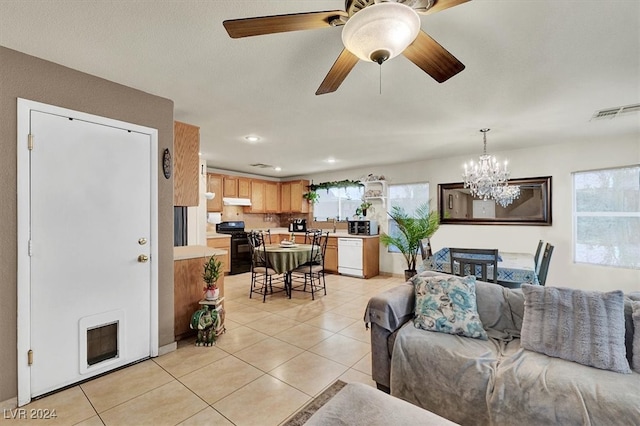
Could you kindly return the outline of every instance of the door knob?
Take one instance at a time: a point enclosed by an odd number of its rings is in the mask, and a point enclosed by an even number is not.
[[[142,254],[138,256],[138,262],[143,263],[147,262],[149,259],[150,258],[146,255]]]

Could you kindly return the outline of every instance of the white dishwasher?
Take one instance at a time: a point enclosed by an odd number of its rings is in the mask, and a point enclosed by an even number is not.
[[[342,274],[360,277],[364,277],[363,270],[363,241],[359,238],[338,238],[338,272]]]

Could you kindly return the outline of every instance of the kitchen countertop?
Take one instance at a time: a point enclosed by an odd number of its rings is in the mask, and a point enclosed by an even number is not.
[[[231,238],[231,235],[229,234],[221,234],[214,232],[207,232],[206,235],[207,239],[220,238]]]
[[[375,238],[380,236],[378,235],[364,235],[350,234],[345,230],[339,230],[336,232],[329,232],[329,237],[350,238],[358,238],[362,239]],[[254,230],[258,231],[259,230],[265,231],[269,229],[271,230],[271,234],[284,235],[291,235],[287,228],[256,228],[257,229],[246,229],[247,232]],[[292,232],[296,236],[303,236],[306,234],[303,232]],[[327,229],[322,229],[323,233],[327,232]]]
[[[217,255],[222,256],[227,254],[227,250],[213,248],[205,246],[197,245],[190,246],[180,246],[174,247],[174,260],[180,260],[196,258],[205,257],[209,257],[213,255]]]

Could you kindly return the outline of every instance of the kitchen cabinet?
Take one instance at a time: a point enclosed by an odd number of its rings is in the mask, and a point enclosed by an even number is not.
[[[238,197],[241,198],[250,198],[251,196],[251,184],[252,180],[248,178],[238,178],[237,181],[238,181],[237,185],[238,189],[237,188]]]
[[[299,181],[295,181],[291,183],[291,196],[292,212],[309,213],[310,209],[309,210],[310,205],[308,201],[302,197],[308,190],[309,180],[301,180]]]
[[[338,273],[338,252],[337,237],[329,237],[328,240],[326,249],[325,256],[324,268],[326,272]]]
[[[194,312],[202,307],[197,303],[203,298],[203,291],[204,283],[201,275],[203,270],[203,266],[209,257],[197,257],[195,258],[176,260],[174,262],[174,334],[177,341],[195,333],[195,331],[190,329],[190,321]],[[224,274],[219,279],[217,283],[220,290],[220,298],[224,297]],[[219,260],[224,261],[220,256],[216,256]]]
[[[240,198],[251,198],[251,179],[234,176],[224,176],[223,185],[223,197]]]
[[[250,197],[252,205],[249,207],[245,207],[244,212],[247,213],[279,213],[280,206],[279,183],[275,182],[259,180],[251,180],[251,185]]]
[[[238,178],[233,176],[224,176],[223,181],[223,196],[225,197],[238,198]]]
[[[286,213],[291,212],[291,182],[283,182],[281,185],[281,212]]]
[[[251,197],[250,197],[252,205],[248,207],[245,207],[244,211],[247,213],[265,213],[265,182],[257,180],[252,180],[251,185]]]
[[[207,246],[214,248],[223,249],[227,251],[226,255],[220,257],[220,259],[223,263],[223,270],[226,274],[230,272],[230,256],[231,248],[230,235],[226,237],[207,238]]]
[[[211,200],[207,200],[207,212],[222,212],[223,209],[222,194],[223,177],[220,175],[208,173],[207,176],[207,191],[215,194],[215,197]]]
[[[285,182],[281,183],[281,207],[280,211],[283,213],[309,213],[309,204],[307,200],[303,198],[303,194],[307,192],[307,186],[309,185],[309,181],[305,180]]]
[[[174,206],[198,206],[199,202],[199,156],[200,142],[199,127],[176,121],[175,120],[174,125],[173,173],[174,185]]]
[[[363,272],[364,278],[370,278],[379,275],[379,237],[375,237],[367,238],[363,238]]]
[[[280,213],[280,205],[279,186],[280,186],[278,182],[274,182],[267,181],[265,184],[265,198],[264,196],[265,204],[265,213]]]

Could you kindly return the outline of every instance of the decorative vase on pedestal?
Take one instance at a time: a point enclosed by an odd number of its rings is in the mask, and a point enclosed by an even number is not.
[[[205,295],[205,299],[208,300],[214,300],[218,299],[219,295],[219,289],[217,288],[208,288],[206,291]]]

